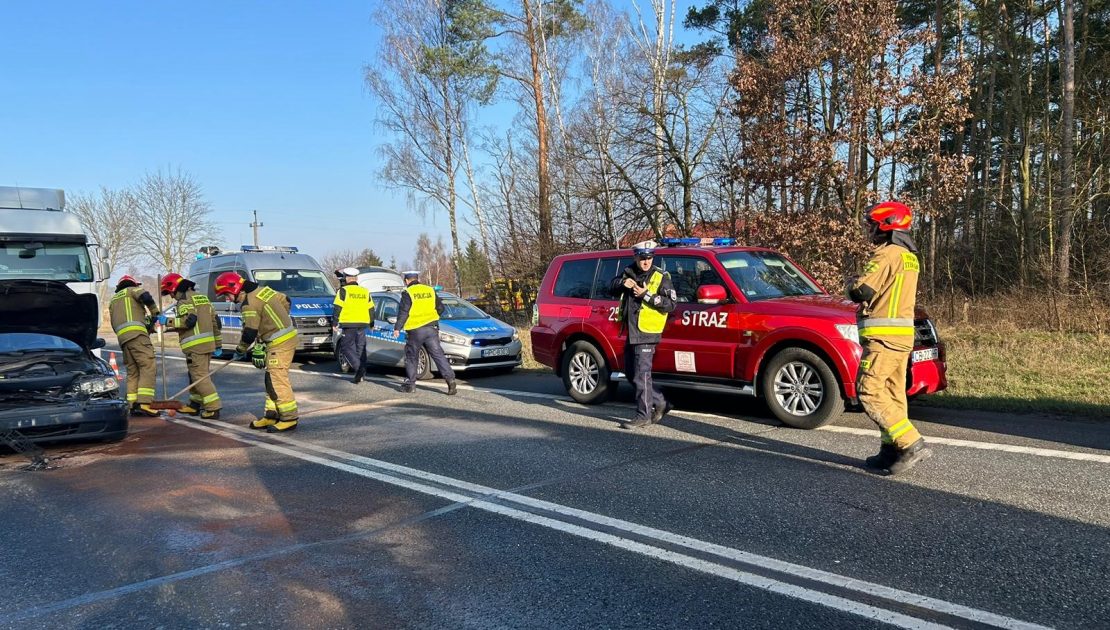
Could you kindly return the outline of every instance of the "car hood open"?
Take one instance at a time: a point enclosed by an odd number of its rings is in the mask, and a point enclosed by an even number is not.
[[[96,296],[91,294],[78,294],[60,281],[20,279],[16,280],[0,280],[0,333],[36,333],[52,335],[67,339],[87,349],[91,348],[97,337],[99,316]]]

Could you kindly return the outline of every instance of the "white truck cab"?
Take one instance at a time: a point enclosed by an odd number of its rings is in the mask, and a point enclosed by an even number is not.
[[[109,277],[111,268],[99,257],[99,246],[89,242],[86,232],[77,216],[64,210],[64,190],[54,189],[14,187],[0,187],[0,279],[44,279],[65,282],[75,293],[99,295],[98,289]]]

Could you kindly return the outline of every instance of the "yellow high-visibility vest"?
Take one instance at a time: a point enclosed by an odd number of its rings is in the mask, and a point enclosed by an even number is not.
[[[362,324],[369,325],[371,321],[371,312],[374,306],[369,290],[358,285],[345,285],[337,292],[333,303],[341,308],[338,325],[351,324]]]
[[[652,334],[660,333],[664,330],[667,319],[667,314],[654,308],[646,302],[642,302],[639,309],[637,325],[641,332]],[[657,294],[658,290],[664,276],[658,271],[654,271],[646,287],[648,292],[653,295]]]
[[[414,283],[405,289],[410,297],[412,302],[408,317],[404,326],[405,331],[421,327],[439,320],[439,315],[436,309],[436,296],[433,288],[424,284]]]

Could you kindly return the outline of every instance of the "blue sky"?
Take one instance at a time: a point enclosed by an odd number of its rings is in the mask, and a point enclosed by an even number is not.
[[[430,214],[425,219],[410,210],[403,194],[386,189],[379,181],[372,99],[362,85],[362,67],[373,58],[379,33],[370,20],[375,1],[333,0],[325,2],[51,2],[5,2],[3,51],[0,55],[0,184],[62,188],[74,193],[133,184],[147,171],[178,167],[193,174],[203,187],[228,246],[250,242],[250,210],[260,211],[263,243],[297,245],[317,256],[334,249],[371,247],[385,259],[410,260],[418,232],[447,236],[447,216]]]

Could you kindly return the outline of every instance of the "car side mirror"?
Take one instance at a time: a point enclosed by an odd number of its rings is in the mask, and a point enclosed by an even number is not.
[[[106,346],[106,341],[102,338],[96,338],[94,342],[91,344],[90,349],[94,350],[102,348]]]
[[[720,304],[726,302],[728,298],[725,288],[721,285],[703,285],[698,287],[696,295],[698,304]]]
[[[99,261],[99,267],[100,278],[107,280],[111,274],[111,266],[108,262],[104,261]]]

